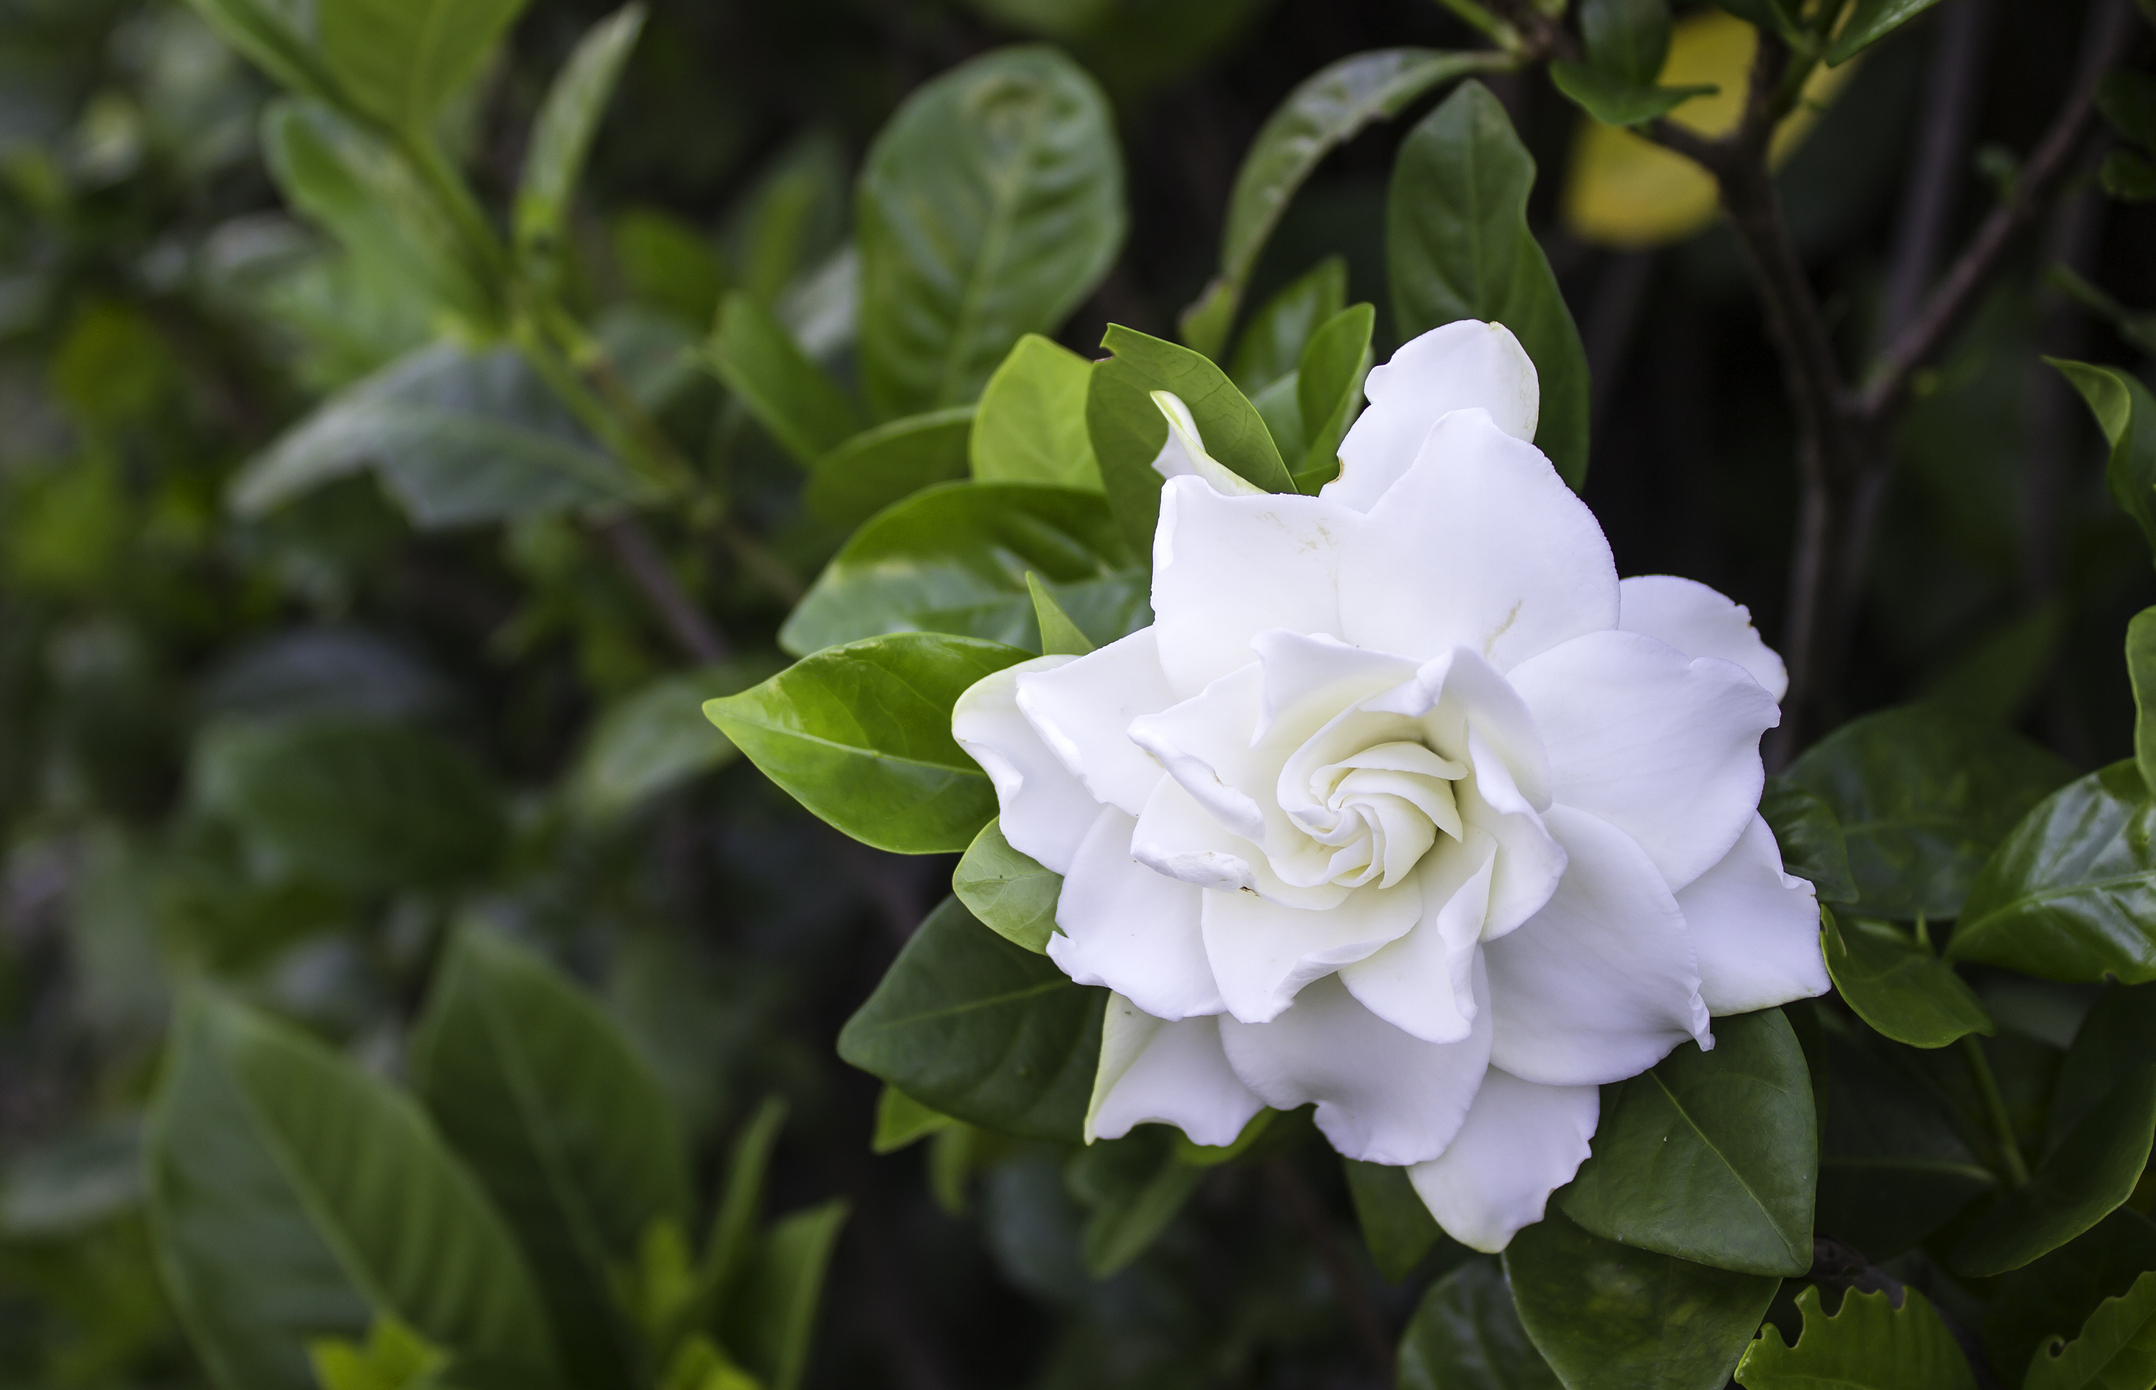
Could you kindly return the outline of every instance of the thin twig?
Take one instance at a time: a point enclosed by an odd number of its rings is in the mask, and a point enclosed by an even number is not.
[[[1924,118],[1896,230],[1879,337],[1883,344],[1907,329],[1932,281],[1960,186],[1969,174],[1964,153],[1988,56],[1994,0],[1961,0],[1943,15],[1924,96]]]
[[[648,601],[669,634],[686,655],[703,665],[718,662],[730,655],[729,644],[678,583],[647,531],[634,517],[622,517],[592,523],[590,529]]]
[[[1304,1232],[1335,1285],[1344,1308],[1388,1386],[1395,1378],[1395,1350],[1370,1302],[1363,1282],[1358,1278],[1327,1217],[1304,1181],[1284,1157],[1275,1155],[1263,1164],[1270,1186]]]

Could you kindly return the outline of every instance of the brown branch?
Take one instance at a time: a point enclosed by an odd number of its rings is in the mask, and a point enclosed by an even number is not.
[[[1395,1380],[1395,1350],[1370,1302],[1363,1282],[1358,1277],[1327,1217],[1309,1187],[1284,1157],[1276,1155],[1263,1163],[1269,1185],[1303,1231],[1335,1285],[1345,1311],[1388,1386]]]
[[[631,516],[592,523],[589,531],[604,545],[628,578],[636,585],[677,645],[688,656],[702,665],[722,661],[730,654],[729,644],[679,585],[646,529]]]
[[[1933,278],[1959,189],[1969,172],[1964,155],[1988,54],[1995,0],[1961,0],[1943,15],[1924,96],[1925,116],[1897,225],[1879,334],[1881,345],[1903,332],[1912,321]]]

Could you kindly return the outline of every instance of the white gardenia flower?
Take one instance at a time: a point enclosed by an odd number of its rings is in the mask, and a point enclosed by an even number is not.
[[[1171,425],[1154,551],[1153,626],[1083,657],[1043,656],[981,680],[956,703],[953,733],[993,778],[1008,842],[1064,877],[1049,955],[1073,980],[1113,990],[1086,1137],[1119,1137],[1141,1122],[1173,1123],[1202,1145],[1230,1144],[1259,1108],[1316,1104],[1316,1124],[1346,1157],[1403,1166],[1443,1228],[1475,1249],[1498,1251],[1578,1169],[1598,1121],[1598,1086],[1643,1072],[1688,1038],[1711,1048],[1710,1016],[1755,1010],[1826,990],[1812,886],[1782,873],[1778,844],[1760,815],[1760,735],[1775,724],[1787,676],[1739,606],[1705,586],[1664,575],[1619,581],[1599,524],[1533,445],[1540,391],[1532,363],[1505,327],[1463,320],[1420,336],[1368,377],[1369,406],[1341,444],[1342,474],[1316,497],[1259,493],[1209,458],[1182,402],[1160,395]]]

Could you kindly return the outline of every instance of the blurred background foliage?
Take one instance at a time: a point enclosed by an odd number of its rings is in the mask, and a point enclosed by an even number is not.
[[[949,866],[868,852],[807,817],[685,709],[769,675],[788,592],[812,577],[845,534],[803,509],[800,472],[709,375],[682,363],[731,289],[772,308],[808,353],[852,378],[845,250],[861,154],[907,92],[957,62],[1015,38],[1057,41],[1097,77],[1113,103],[1129,175],[1130,232],[1116,265],[1058,336],[1090,357],[1110,321],[1168,337],[1209,276],[1236,163],[1268,112],[1322,62],[1375,46],[1470,47],[1468,29],[1425,0],[797,0],[782,6],[657,0],[598,140],[570,229],[565,292],[680,451],[724,468],[741,544],[654,515],[651,555],[724,633],[726,652],[685,653],[596,533],[555,513],[421,530],[375,473],[354,473],[273,510],[228,506],[235,471],[324,396],[431,339],[439,327],[407,261],[354,255],[285,209],[258,139],[269,83],[175,0],[0,0],[0,1241],[0,1386],[205,1385],[162,1291],[141,1218],[140,1117],[165,1055],[179,982],[212,978],[341,1047],[377,1075],[404,1077],[411,1027],[452,926],[484,921],[581,979],[661,1081],[704,1189],[764,1097],[791,1105],[770,1175],[777,1207],[848,1199],[809,1384],[910,1387],[1374,1384],[1380,1375],[1355,1312],[1398,1325],[1411,1299],[1366,1264],[1337,1167],[1303,1147],[1306,1188],[1270,1189],[1268,1167],[1220,1168],[1146,1257],[1104,1281],[1088,1214],[1133,1177],[962,1129],[875,1157],[876,1084],[837,1062],[832,1040],[934,900]],[[2105,197],[2091,159],[1936,371],[1904,422],[1841,714],[1938,691],[2026,729],[2085,768],[2130,752],[2133,713],[2116,634],[2156,593],[2131,526],[2103,498],[2101,442],[2042,354],[2145,367],[2156,338],[2156,210]],[[1794,500],[1788,408],[1739,255],[1697,170],[1582,116],[1538,75],[1489,79],[1542,168],[1531,213],[1588,346],[1595,445],[1586,490],[1626,573],[1679,572],[1731,593],[1778,636]],[[1896,313],[1886,275],[1943,28],[1934,15],[1838,72],[1783,137],[1782,195],[1838,338],[1861,347]],[[1981,73],[1949,224],[1971,225],[2042,129],[2075,65],[2080,3],[1957,0],[1985,11]],[[1374,300],[1385,357],[1384,201],[1403,120],[1356,138],[1298,195],[1252,277],[1253,305],[1328,254],[1345,258],[1348,301]],[[439,131],[488,207],[507,206],[540,97],[601,4],[538,0]],[[1741,72],[1748,30],[1720,12],[1681,8],[1670,81]],[[2055,1066],[2058,1028],[2034,1021],[2014,1047]],[[1707,130],[1734,116],[1703,100],[1681,113]]]

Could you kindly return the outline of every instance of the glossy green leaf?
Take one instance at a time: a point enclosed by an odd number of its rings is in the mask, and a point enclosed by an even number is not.
[[[799,654],[881,633],[912,631],[947,632],[1031,647],[1039,640],[1028,574],[1033,574],[1088,636],[1103,645],[1150,621],[1145,578],[1097,494],[1036,485],[959,483],[932,487],[879,515],[853,537],[824,570],[780,631],[780,646]]]
[[[1096,1141],[1073,1152],[1065,1167],[1067,1190],[1088,1212],[1080,1247],[1089,1275],[1102,1280],[1122,1270],[1144,1253],[1186,1204],[1204,1178],[1206,1169],[1180,1161],[1176,1131],[1161,1124],[1140,1125],[1121,1139]]]
[[[1407,1326],[1399,1348],[1397,1390],[1561,1390],[1563,1383],[1530,1341],[1515,1308],[1512,1291],[1497,1260],[1476,1257],[1458,1267],[1428,1288]]]
[[[1627,127],[1643,124],[1658,118],[1695,97],[1715,95],[1720,88],[1710,85],[1663,87],[1649,81],[1631,81],[1593,64],[1559,60],[1550,65],[1551,82],[1566,96],[1593,118],[1609,125]]]
[[[1715,1019],[1713,1051],[1687,1041],[1648,1073],[1602,1088],[1601,1115],[1589,1157],[1557,1199],[1567,1216],[1591,1234],[1722,1268],[1762,1274],[1801,1275],[1812,1263],[1813,1200],[1818,1158],[1818,1136],[1807,1068],[1795,1035],[1778,1009]]]
[[[1994,1367],[2027,1367],[2040,1348],[2056,1339],[2072,1341],[2105,1300],[2125,1296],[2144,1272],[2156,1269],[2156,1224],[2132,1210],[2119,1209],[2072,1242],[1999,1279],[1984,1309],[1983,1336],[1986,1351]]]
[[[1983,1277],[2015,1269],[2061,1246],[2092,1227],[2127,1200],[2148,1164],[2156,1131],[2156,1063],[2147,1064],[2125,1077],[2070,1130],[2024,1186],[2012,1191],[1972,1221],[1954,1248],[1952,1263],[1958,1271]]]
[[[844,1200],[835,1199],[781,1219],[762,1240],[741,1287],[743,1293],[724,1310],[720,1326],[722,1340],[765,1390],[798,1390],[815,1344],[815,1326],[830,1258],[850,1209]]]
[[[983,483],[1041,483],[1098,492],[1102,484],[1086,425],[1086,401],[1091,379],[1090,362],[1040,335],[1028,334],[1019,340],[983,390],[968,448],[972,478]]]
[[[966,478],[968,471],[968,442],[974,427],[975,413],[969,405],[886,422],[848,439],[813,464],[804,498],[813,515],[835,527],[850,530],[889,506],[931,485]]]
[[[643,28],[646,12],[642,3],[630,3],[586,31],[550,87],[532,128],[514,204],[514,237],[520,255],[548,270],[556,254],[567,214],[591,146],[626,61]]]
[[[1858,0],[1855,10],[1844,23],[1826,53],[1825,60],[1831,67],[1846,62],[1899,27],[1936,4],[1939,0]]]
[[[1038,575],[1028,570],[1027,583],[1041,640],[1041,651],[1044,656],[1068,655],[1081,656],[1096,650],[1097,646],[1076,623],[1042,584]]]
[[[1075,985],[1050,961],[1000,938],[951,898],[925,920],[868,1000],[847,1023],[839,1038],[840,1057],[945,1114],[985,1129],[1026,1138],[1072,1143],[1080,1141],[1098,1061],[1105,990]]]
[[[579,814],[597,821],[618,816],[669,790],[729,764],[739,753],[701,712],[705,701],[739,692],[773,673],[770,661],[756,659],[730,662],[660,677],[608,708],[596,719],[566,788]]]
[[[197,994],[184,1006],[146,1137],[149,1213],[165,1284],[212,1378],[227,1390],[314,1390],[306,1343],[327,1336],[357,1341],[380,1316],[392,1316],[456,1357],[456,1383],[486,1390],[559,1385],[541,1300],[507,1228],[413,1102],[312,1039],[219,995]]]
[[[361,893],[447,883],[479,874],[490,866],[503,840],[502,808],[494,791],[463,752],[428,734],[395,724],[338,714],[276,721],[216,725],[199,737],[189,778],[197,805],[237,827],[257,864],[274,876],[305,877]]]
[[[1405,1167],[1343,1159],[1343,1170],[1365,1243],[1380,1274],[1391,1284],[1403,1283],[1444,1235],[1413,1186]]]
[[[2156,398],[2138,378],[2118,368],[2048,358],[2044,359],[2063,374],[2087,402],[2112,449],[2107,467],[2107,482],[2112,496],[2122,510],[2139,526],[2152,551],[2156,551]]]
[[[2156,1062],[2156,985],[2130,986],[2111,984],[2084,1016],[2053,1084],[2046,1125],[2046,1154],[2055,1151],[2068,1135],[2119,1084],[2142,1067]]]
[[[951,709],[960,694],[983,677],[1027,658],[1028,652],[995,643],[948,635],[904,634],[875,638],[817,652],[751,690],[705,703],[704,712],[764,774],[834,828],[876,847],[898,853],[961,853],[997,810],[996,794],[986,775],[951,735]]]
[[[1924,1390],[1977,1390],[1977,1383],[1967,1359],[1931,1302],[1918,1289],[1903,1288],[1898,1309],[1887,1292],[1845,1291],[1839,1311],[1830,1317],[1823,1312],[1818,1286],[1810,1286],[1797,1295],[1796,1305],[1804,1320],[1801,1335],[1793,1345],[1785,1343],[1779,1330],[1769,1323],[1745,1353],[1734,1377],[1747,1390]]]
[[[1922,940],[1895,924],[1854,917],[1839,918],[1828,912],[1823,925],[1825,957],[1830,976],[1843,1000],[1867,1023],[1890,1039],[1920,1048],[1940,1048],[1971,1032],[1990,1036],[1996,1028],[1974,991]]]
[[[1338,449],[1361,402],[1364,382],[1372,363],[1371,340],[1375,324],[1374,305],[1357,304],[1328,320],[1312,336],[1296,372],[1296,396],[1304,437],[1304,454],[1295,470],[1296,486],[1303,492],[1312,493],[1338,473]]]
[[[1239,389],[1252,399],[1297,368],[1312,334],[1346,307],[1347,265],[1339,255],[1326,258],[1275,293],[1253,315],[1238,338],[1234,354],[1227,364],[1228,374]]]
[[[1824,798],[1839,820],[1863,911],[1879,917],[1949,919],[1959,915],[1970,884],[1993,849],[2037,801],[2072,778],[2073,770],[2056,756],[2003,729],[1935,705],[1911,705],[1887,710],[1851,721],[1808,750],[1786,773],[1788,780]]]
[[[974,839],[953,875],[952,888],[958,899],[980,920],[1008,940],[1034,953],[1044,953],[1055,930],[1055,912],[1063,878],[1009,845],[1001,833],[999,820],[991,820]]]
[[[2128,624],[2125,651],[2127,667],[2135,702],[2134,741],[2135,761],[2145,788],[2156,789],[2156,608],[2149,608],[2136,615]]]
[[[360,110],[394,130],[422,139],[447,102],[475,77],[488,54],[524,6],[527,0],[316,0],[313,7],[320,49],[348,99]]]
[[[686,1225],[694,1207],[685,1145],[666,1094],[618,1030],[585,995],[539,959],[483,927],[460,931],[437,974],[410,1049],[412,1083],[443,1135],[469,1166],[510,1224],[539,1283],[569,1373],[579,1386],[631,1387],[639,1381],[639,1349],[610,1292],[609,1270],[634,1261],[643,1232],[656,1221]]]
[[[1387,245],[1396,332],[1404,339],[1456,320],[1469,318],[1501,323],[1514,333],[1536,367],[1540,381],[1540,415],[1535,442],[1575,490],[1583,483],[1588,459],[1588,373],[1584,347],[1546,257],[1527,225],[1527,201],[1536,177],[1535,164],[1497,100],[1478,82],[1468,82],[1420,122],[1403,145],[1394,169],[1388,204]]]
[[[338,80],[315,47],[311,10],[299,0],[190,0],[191,5],[221,37],[289,91],[335,105],[346,104]]]
[[[1223,371],[1198,352],[1111,324],[1102,341],[1113,356],[1095,364],[1087,405],[1088,429],[1110,506],[1133,552],[1149,560],[1163,477],[1152,467],[1168,437],[1168,423],[1150,394],[1157,389],[1172,392],[1189,408],[1207,452],[1242,478],[1269,492],[1292,492],[1295,487],[1263,417]]]
[[[781,446],[804,467],[813,466],[818,459],[860,432],[863,423],[857,405],[800,349],[773,313],[742,292],[727,295],[707,353],[714,372]]]
[[[1785,872],[1812,881],[1822,903],[1853,903],[1857,897],[1844,834],[1831,806],[1815,792],[1780,775],[1767,781],[1759,810],[1775,834],[1783,859]]]
[[[259,516],[335,479],[372,465],[417,526],[452,527],[579,509],[648,504],[658,497],[653,488],[602,451],[511,347],[475,353],[445,341],[417,350],[339,393],[245,465],[232,481],[229,502],[243,516]]]
[[[1512,59],[1495,52],[1451,53],[1415,48],[1393,48],[1354,54],[1336,61],[1301,82],[1266,120],[1238,169],[1223,232],[1220,276],[1183,316],[1184,340],[1207,357],[1217,357],[1225,346],[1239,299],[1273,230],[1293,196],[1325,156],[1374,122],[1390,119],[1432,88],[1468,74],[1510,68]]]
[[[875,1129],[871,1146],[874,1153],[882,1155],[898,1151],[930,1135],[949,1128],[959,1122],[914,1100],[896,1087],[887,1085],[880,1092]]]
[[[1521,1321],[1532,1342],[1570,1390],[1635,1390],[1648,1384],[1660,1390],[1722,1390],[1779,1286],[1779,1278],[1728,1271],[1598,1239],[1553,1209],[1543,1220],[1516,1233],[1505,1252],[1504,1264]]]
[[[971,402],[1015,343],[1027,333],[1053,333],[1105,274],[1120,250],[1126,226],[1121,156],[1107,100],[1091,77],[1056,49],[1015,46],[976,58],[916,89],[875,139],[863,166],[856,204],[862,262],[860,352],[868,398],[879,416],[889,418]]]
[[[1973,883],[1948,950],[1949,958],[2004,966],[2044,978],[2097,983],[2110,976],[2135,984],[2156,979],[2156,809],[2135,763],[2126,760],[2072,782],[2035,807],[1997,849]]]
[[[1630,84],[1653,84],[1660,74],[1668,53],[1672,24],[1668,0],[1583,0],[1579,10],[1580,31],[1589,64]]]
[[[2091,1315],[2078,1336],[2069,1342],[2057,1337],[2036,1353],[2028,1368],[2023,1390],[2138,1390],[2156,1383],[2156,1272],[2146,1272],[2123,1297],[2105,1300]]]

